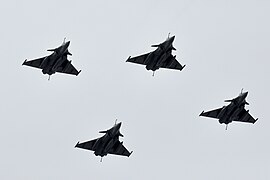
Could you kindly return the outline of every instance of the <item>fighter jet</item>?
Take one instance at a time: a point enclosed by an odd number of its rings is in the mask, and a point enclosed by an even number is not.
[[[25,60],[22,65],[30,66],[31,67],[38,68],[42,69],[43,74],[48,74],[50,80],[50,76],[56,72],[70,74],[75,75],[77,76],[81,71],[76,70],[76,68],[71,64],[71,60],[68,60],[67,57],[68,55],[72,55],[68,50],[69,44],[70,46],[70,41],[66,42],[65,43],[65,38],[64,41],[61,46],[60,46],[56,48],[47,50],[47,51],[51,51],[53,52],[51,55],[29,61]]]
[[[153,77],[154,75],[155,70],[156,70],[160,68],[164,68],[180,70],[181,71],[185,66],[186,65],[182,66],[175,58],[177,57],[171,54],[172,52],[172,50],[176,50],[172,45],[175,38],[175,36],[170,37],[168,34],[168,37],[166,41],[157,45],[152,45],[152,47],[157,47],[157,49],[156,50],[149,53],[144,54],[136,57],[132,57],[131,59],[131,55],[126,61],[127,62],[135,63],[145,65],[147,70],[152,70],[153,72]]]
[[[120,142],[119,140],[119,136],[123,137],[124,136],[120,133],[121,121],[120,123],[116,123],[115,121],[115,125],[111,128],[109,130],[103,131],[98,132],[100,133],[104,133],[106,134],[101,137],[93,140],[87,141],[82,143],[78,142],[75,147],[94,151],[94,154],[97,156],[101,156],[101,160],[102,162],[102,157],[108,155],[106,154],[111,154],[124,156],[128,156],[129,157],[131,155],[132,151],[130,152],[124,147],[123,142]]]
[[[203,111],[199,116],[203,116],[212,118],[216,118],[220,120],[219,121],[220,124],[225,123],[226,125],[226,130],[229,123],[230,123],[233,121],[237,121],[241,122],[252,123],[254,124],[258,119],[259,118],[255,119],[249,114],[249,110],[245,110],[245,105],[249,105],[249,103],[245,100],[248,94],[248,92],[244,92],[243,94],[243,90],[242,88],[240,95],[237,97],[233,99],[229,100],[225,100],[225,102],[230,102],[230,104],[221,108],[213,110],[206,112]]]

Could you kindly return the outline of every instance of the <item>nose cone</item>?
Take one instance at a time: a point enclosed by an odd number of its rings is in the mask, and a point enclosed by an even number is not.
[[[248,94],[248,92],[246,92],[241,95],[245,98],[246,98]]]
[[[243,92],[245,93],[241,93],[239,97],[238,96],[239,102],[245,101],[246,98],[248,94],[248,92]]]
[[[63,53],[68,51],[68,46],[69,48],[70,41],[67,42],[66,42],[61,46],[59,47],[61,52]]]
[[[122,122],[118,123],[115,125],[116,129],[120,129],[121,125],[121,123]]]
[[[173,36],[169,38],[169,42],[172,43],[173,43],[173,42],[175,38],[175,36]]]
[[[63,43],[61,47],[62,47],[63,50],[65,50],[69,47],[70,41]]]
[[[65,43],[65,45],[67,48],[70,44],[70,41],[69,41]]]

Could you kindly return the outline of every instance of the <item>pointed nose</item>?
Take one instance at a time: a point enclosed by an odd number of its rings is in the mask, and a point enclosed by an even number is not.
[[[244,95],[242,96],[247,97],[248,93],[249,92],[246,92],[242,94]]]
[[[70,41],[68,41],[68,43],[67,41],[65,45],[68,47],[70,43]]]
[[[121,125],[121,121],[120,123],[116,124],[117,129],[120,129]]]
[[[172,43],[174,41],[175,37],[176,36],[171,36],[173,37],[170,37],[169,41]]]
[[[121,127],[121,122],[117,124],[117,128],[119,132]]]
[[[69,46],[70,42],[70,41],[66,42],[61,46],[62,51],[65,52],[66,52]]]
[[[241,93],[240,96],[241,101],[245,99],[247,97],[248,93],[249,92],[243,92],[245,93]]]

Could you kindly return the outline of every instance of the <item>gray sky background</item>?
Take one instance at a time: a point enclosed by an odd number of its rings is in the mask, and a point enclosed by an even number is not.
[[[270,2],[261,0],[212,1],[186,0],[152,1],[139,0],[133,1],[71,1],[57,0],[37,1],[32,0],[18,1],[10,0],[1,3],[0,10],[1,62],[1,116],[0,137],[1,147],[0,160],[0,179],[11,180],[18,179],[37,180],[112,179],[125,180],[145,179],[226,180],[230,179],[261,180],[270,180],[270,166],[269,151],[270,125],[268,108],[270,87],[269,82]],[[59,46],[65,37],[71,41],[69,49],[71,53],[74,66],[82,71],[78,77],[60,74],[53,75],[50,82],[39,70],[20,66],[25,58],[32,59],[48,55],[47,49]],[[155,49],[149,46],[164,41],[169,33],[176,36],[174,44],[177,50],[175,54],[180,63],[188,65],[182,72],[167,70],[158,70],[153,78],[152,73],[141,66],[124,62],[130,56],[136,56]],[[116,118],[123,123],[121,131],[124,135],[124,145],[135,152],[128,158],[108,155],[101,164],[93,152],[73,148],[78,141],[85,141],[99,137],[98,131],[108,129],[113,125]],[[260,118],[256,124],[230,123],[228,131],[215,120],[199,117],[202,110],[210,110],[225,105],[224,100],[233,98],[240,93],[241,88],[249,92],[247,100],[250,104],[247,108],[254,117]]]

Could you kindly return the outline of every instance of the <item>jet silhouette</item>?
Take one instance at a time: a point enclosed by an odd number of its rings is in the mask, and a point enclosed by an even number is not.
[[[123,137],[123,136],[120,132],[121,122],[119,123],[115,123],[115,125],[111,128],[108,130],[104,131],[100,131],[100,133],[104,133],[106,134],[101,137],[93,140],[87,141],[82,143],[78,142],[75,147],[78,148],[80,148],[88,150],[92,150],[96,156],[101,156],[101,159],[104,155],[105,156],[108,154],[112,154],[116,155],[127,156],[129,157],[131,155],[132,151],[130,152],[124,147],[123,142],[120,142],[119,140],[119,136]]]
[[[152,45],[152,47],[157,47],[157,49],[156,50],[149,53],[144,54],[139,56],[133,57],[130,56],[126,61],[127,62],[135,63],[143,65],[146,65],[146,69],[148,70],[152,70],[153,72],[153,77],[155,71],[160,68],[164,68],[180,70],[181,71],[185,66],[186,65],[182,66],[175,58],[177,57],[171,54],[172,52],[172,50],[176,50],[173,46],[173,42],[175,38],[175,36],[170,37],[168,36],[167,40],[157,45]]]
[[[29,61],[25,60],[22,65],[30,66],[31,67],[38,68],[42,69],[43,74],[48,74],[49,76],[49,80],[51,75],[57,72],[62,73],[70,74],[74,75],[78,75],[81,71],[76,70],[76,69],[67,58],[68,55],[72,55],[68,50],[69,44],[70,46],[70,41],[66,42],[64,40],[63,44],[57,48],[53,49],[49,49],[48,51],[52,51],[53,52],[51,55]]]
[[[230,104],[221,108],[213,110],[206,112],[203,111],[199,116],[203,116],[212,118],[216,118],[220,120],[219,121],[220,124],[224,123],[226,124],[226,128],[227,130],[227,125],[233,121],[237,121],[241,122],[252,123],[254,124],[258,119],[254,119],[249,113],[249,110],[245,110],[245,105],[250,105],[245,100],[248,94],[248,92],[244,92],[244,93],[241,91],[240,95],[237,97],[231,100],[225,100],[225,102],[230,102]]]

